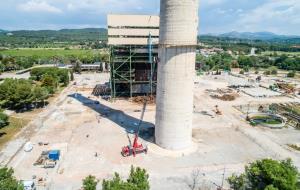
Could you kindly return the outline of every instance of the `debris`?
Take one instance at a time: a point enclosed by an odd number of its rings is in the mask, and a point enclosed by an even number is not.
[[[24,146],[24,151],[27,152],[31,152],[31,151],[33,148],[33,146],[31,142],[27,142]]]
[[[37,160],[33,165],[35,166],[39,166],[45,168],[54,168],[56,164],[56,161],[59,160],[60,156],[60,151],[58,150],[52,150],[50,151],[43,151],[40,156]]]
[[[229,89],[224,89],[210,90],[206,90],[206,92],[208,92],[212,98],[221,99],[219,100],[228,101],[234,101],[238,96],[239,98],[239,94],[235,92],[231,89],[227,88]]]
[[[59,172],[59,174],[63,174],[64,173],[64,169],[61,169]]]
[[[133,103],[144,104],[144,102],[147,102],[147,104],[155,104],[156,102],[156,97],[152,95],[148,96],[138,96],[131,98],[130,97],[130,101],[135,102]]]
[[[296,91],[296,89],[294,85],[287,83],[277,83],[278,88],[285,91],[285,93],[290,94],[295,93]]]

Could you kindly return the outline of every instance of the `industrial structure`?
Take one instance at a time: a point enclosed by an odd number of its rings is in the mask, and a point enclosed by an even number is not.
[[[130,97],[138,95],[152,94],[155,93],[156,85],[156,78],[158,50],[157,47],[159,36],[159,16],[143,15],[108,15],[107,19],[108,29],[108,44],[110,47],[110,66],[111,78],[110,76],[111,94],[112,98],[124,96]]]
[[[163,148],[171,150],[180,150],[190,147],[192,140],[193,99],[196,50],[198,27],[198,0],[160,0],[160,23],[159,46],[159,54],[158,75],[157,85],[155,139],[156,143]]]

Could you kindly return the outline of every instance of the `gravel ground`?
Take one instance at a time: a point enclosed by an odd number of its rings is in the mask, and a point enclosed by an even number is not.
[[[232,107],[254,101],[259,102],[275,102],[299,101],[284,97],[262,99],[256,99],[241,93],[239,98],[232,102],[223,102],[209,97],[205,90],[210,89],[223,88],[229,85],[225,78],[204,77],[197,78],[198,82],[195,86],[195,108],[193,136],[194,140],[194,147],[190,150],[174,153],[163,150],[158,147],[149,139],[139,139],[149,146],[149,154],[135,157],[123,158],[120,153],[121,147],[129,144],[126,131],[133,128],[141,113],[135,111],[141,109],[142,105],[135,104],[125,100],[110,102],[100,99],[91,95],[92,90],[95,85],[107,82],[109,78],[108,74],[83,74],[74,76],[78,85],[71,85],[61,93],[56,102],[48,107],[32,124],[33,128],[30,138],[22,139],[22,134],[4,149],[5,156],[1,160],[9,161],[8,165],[14,167],[18,179],[31,179],[33,175],[45,178],[46,187],[39,187],[39,189],[68,190],[79,190],[83,178],[90,174],[94,175],[100,180],[111,177],[114,172],[119,172],[123,178],[127,176],[131,165],[146,168],[150,175],[151,189],[188,189],[188,185],[191,181],[193,172],[198,171],[202,174],[199,180],[201,185],[216,189],[216,185],[222,185],[223,173],[227,178],[234,172],[239,173],[243,171],[244,165],[257,159],[269,157],[277,159],[292,158],[297,166],[300,167],[300,153],[288,149],[286,143],[300,143],[300,131],[284,129],[280,131],[267,129],[259,127],[253,128],[244,121],[244,116]],[[44,169],[32,165],[43,150],[50,150],[59,148],[63,154],[55,169]],[[145,115],[145,120],[141,126],[148,127],[154,125],[155,111],[155,105],[148,105]],[[31,153],[26,153],[20,148],[26,141],[30,141],[35,145]],[[213,111],[216,104],[224,114],[218,117]],[[48,142],[49,146],[39,146],[37,142]],[[96,99],[101,104],[92,104]],[[208,114],[202,114],[204,110]],[[94,157],[97,151],[98,157]]]

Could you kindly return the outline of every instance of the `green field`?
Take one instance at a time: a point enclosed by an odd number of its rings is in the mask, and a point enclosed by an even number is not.
[[[99,55],[103,50],[92,50],[72,49],[68,50],[62,49],[43,49],[33,48],[30,48],[26,49],[16,49],[4,50],[0,51],[0,54],[16,57],[20,56],[22,57],[33,56],[37,56],[41,58],[48,58],[56,56],[60,57],[75,56],[79,57]]]
[[[279,55],[285,54],[286,55],[296,56],[300,56],[300,52],[288,52],[274,51],[266,51],[261,53],[264,55],[268,55],[276,53]]]

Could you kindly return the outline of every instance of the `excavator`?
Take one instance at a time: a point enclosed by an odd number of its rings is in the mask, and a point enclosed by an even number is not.
[[[132,145],[130,138],[129,141],[129,145],[123,147],[121,152],[122,156],[127,157],[132,156],[133,154],[134,158],[137,154],[143,153],[147,154],[148,148],[142,144],[141,144],[138,142],[140,127],[143,121],[144,115],[146,108],[147,104],[147,100],[145,99],[143,106],[143,107],[140,120],[137,126],[137,130],[135,132],[133,144]]]

